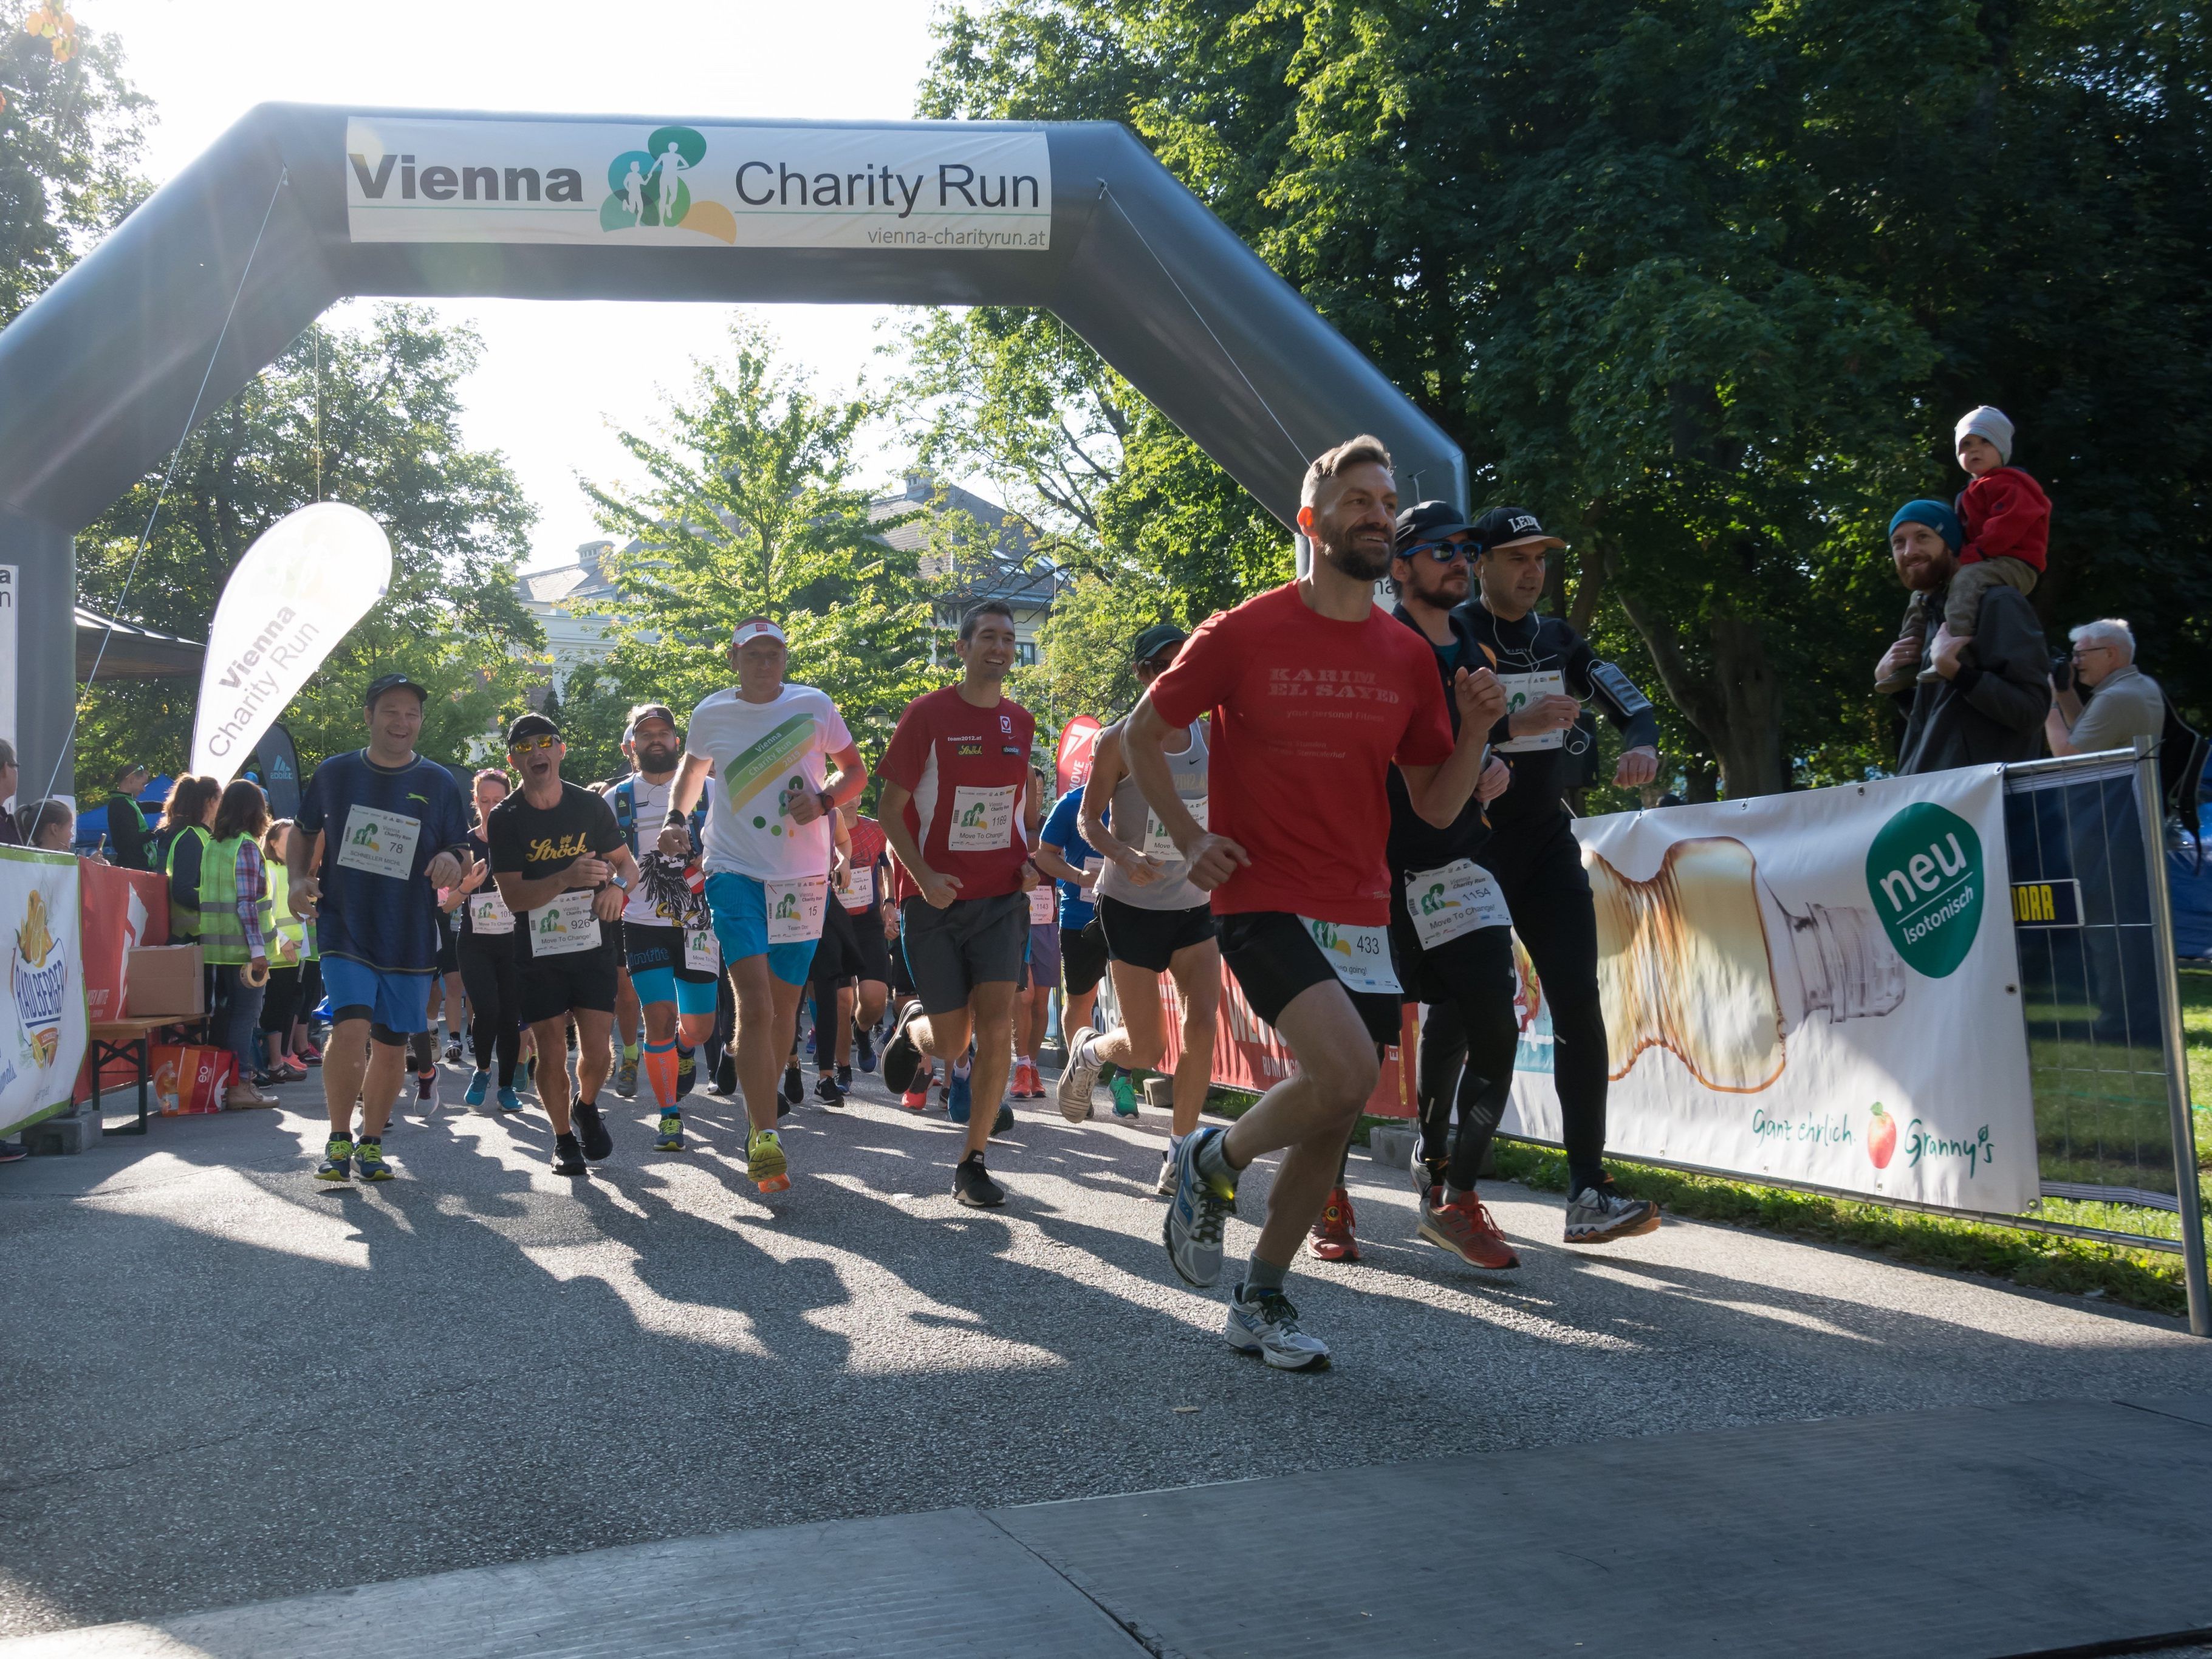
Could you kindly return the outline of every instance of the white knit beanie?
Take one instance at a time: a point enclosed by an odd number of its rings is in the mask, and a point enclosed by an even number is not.
[[[1992,406],[1982,405],[1972,410],[1958,422],[1954,434],[1954,452],[1959,441],[1970,434],[1980,435],[1989,441],[1998,451],[2001,464],[2008,465],[2011,458],[2014,432],[2013,422],[2002,411]]]

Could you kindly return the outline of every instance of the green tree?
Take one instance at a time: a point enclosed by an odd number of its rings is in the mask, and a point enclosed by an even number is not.
[[[151,103],[124,78],[121,47],[112,34],[80,28],[66,61],[57,61],[51,41],[26,32],[22,24],[31,8],[21,0],[0,0],[0,326],[12,319],[146,193],[149,187],[137,169]]]
[[[374,516],[391,539],[395,561],[390,592],[343,640],[283,715],[307,763],[364,742],[360,691],[377,673],[404,669],[432,691],[420,748],[432,757],[465,763],[541,673],[542,633],[518,599],[514,578],[535,516],[500,454],[468,449],[460,434],[458,386],[477,362],[481,344],[470,330],[437,325],[422,308],[388,304],[360,329],[310,328],[251,384],[188,435],[159,515],[152,512],[162,473],[154,470],[78,538],[79,587],[88,606],[185,637],[204,639],[230,569],[261,533],[294,508],[321,498],[347,501]],[[132,757],[174,771],[187,764],[197,685],[192,681],[97,680],[82,689],[76,740],[80,793],[102,789],[116,762]]]
[[[1907,495],[1954,493],[1949,422],[1972,403],[1997,402],[2021,423],[2021,455],[2057,501],[2051,573],[2036,601],[2054,624],[2124,605],[2144,624],[2147,659],[2198,709],[2212,702],[2201,638],[2209,623],[2207,319],[2200,268],[2212,221],[2204,170],[2206,37],[2193,14],[2157,0],[1881,0],[1742,7],[1721,0],[1491,8],[1451,0],[1003,0],[947,17],[922,102],[930,113],[1122,119],[1458,441],[1471,459],[1477,501],[1534,506],[1574,543],[1551,602],[1586,621],[1603,649],[1647,662],[1669,697],[1668,732],[1692,783],[1741,794],[1858,775],[1888,752],[1869,672],[1900,606],[1881,538],[1889,508]]]
[[[586,487],[603,528],[630,543],[606,562],[617,597],[603,607],[616,641],[602,678],[628,696],[668,702],[680,714],[731,678],[726,653],[734,623],[753,614],[775,618],[790,639],[789,678],[820,688],[836,702],[868,758],[878,757],[907,702],[950,678],[933,660],[951,657],[934,629],[915,555],[889,548],[869,516],[867,492],[854,485],[854,433],[869,412],[865,402],[822,399],[777,358],[773,339],[755,324],[733,325],[729,358],[700,364],[691,397],[671,403],[661,436],[621,432],[621,442],[644,466],[651,483],[635,492]]]

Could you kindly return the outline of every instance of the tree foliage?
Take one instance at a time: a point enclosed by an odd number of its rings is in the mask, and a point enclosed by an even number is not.
[[[0,0],[0,326],[11,320],[147,192],[137,166],[151,105],[124,77],[120,49],[112,35],[80,28],[67,61],[57,62],[50,41],[24,30],[25,0]]]
[[[836,702],[869,759],[878,757],[907,702],[950,678],[932,658],[951,659],[934,634],[915,555],[888,547],[869,515],[867,493],[854,485],[854,437],[868,405],[819,398],[778,358],[773,339],[757,325],[734,325],[728,359],[699,364],[691,397],[671,403],[661,435],[618,434],[651,479],[641,490],[616,492],[586,485],[602,526],[631,544],[605,565],[617,595],[605,606],[616,642],[599,679],[629,697],[667,702],[681,716],[701,698],[732,680],[726,653],[733,623],[756,614],[776,619],[790,639],[789,680],[820,688]]]
[[[432,692],[420,750],[436,758],[464,763],[502,716],[520,710],[526,686],[538,676],[542,635],[517,598],[514,579],[535,517],[500,454],[468,449],[459,434],[459,384],[476,365],[481,345],[471,330],[437,325],[422,308],[387,304],[361,329],[312,328],[185,439],[166,498],[153,513],[162,471],[152,471],[77,538],[79,592],[88,607],[187,638],[204,640],[230,569],[261,533],[293,509],[321,498],[348,502],[370,514],[387,532],[395,555],[392,590],[339,645],[283,715],[307,764],[365,742],[359,693],[377,673],[404,669]],[[173,772],[188,763],[196,681],[97,679],[82,689],[76,744],[80,793],[101,790],[114,763],[132,757]]]
[[[1573,543],[1551,602],[1589,623],[1603,649],[1641,662],[1667,692],[1670,743],[1692,780],[1745,794],[1857,774],[1888,752],[1869,672],[1901,606],[1881,535],[1898,501],[1956,492],[1950,423],[1975,403],[1997,403],[2019,423],[2017,456],[2055,499],[2051,573],[2035,599],[2053,624],[2118,610],[2136,621],[2146,661],[2189,707],[2212,708],[2212,669],[2199,667],[2208,613],[2208,325],[2200,268],[2212,231],[2206,180],[2207,35],[2197,13],[2165,0],[1663,0],[1632,8],[1585,0],[1531,7],[1432,0],[1004,0],[947,15],[922,102],[927,113],[1122,120],[1462,445],[1483,504],[1532,506]]]

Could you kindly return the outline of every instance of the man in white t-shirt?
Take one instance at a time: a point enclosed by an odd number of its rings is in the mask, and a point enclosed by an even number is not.
[[[728,656],[738,684],[703,699],[689,718],[684,757],[667,804],[659,850],[673,858],[690,853],[689,815],[711,769],[720,782],[710,800],[702,837],[707,902],[738,1006],[737,1069],[752,1128],[748,1145],[748,1173],[763,1193],[789,1187],[787,1160],[775,1130],[778,1073],[794,1039],[797,1013],[822,926],[831,858],[831,814],[864,790],[867,769],[834,702],[817,689],[783,683],[787,644],[779,624],[757,616],[737,624]]]

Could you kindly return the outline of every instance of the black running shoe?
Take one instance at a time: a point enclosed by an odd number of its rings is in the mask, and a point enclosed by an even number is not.
[[[1002,1099],[994,1119],[992,1132],[993,1136],[1001,1135],[1009,1132],[1015,1125],[1015,1114],[1010,1103]]]
[[[789,1104],[796,1104],[804,1096],[803,1080],[799,1066],[794,1060],[785,1071],[782,1082],[782,1097]]]
[[[970,1207],[985,1208],[1000,1206],[1005,1202],[1006,1192],[989,1176],[981,1153],[969,1153],[956,1165],[952,1194],[957,1202]]]
[[[909,1004],[900,1012],[891,1037],[882,1050],[881,1073],[887,1087],[895,1094],[905,1093],[923,1059],[920,1048],[908,1035],[908,1026],[923,1012],[919,1001]]]
[[[714,1079],[709,1092],[722,1097],[731,1097],[736,1094],[738,1087],[733,1053],[726,1048],[715,1068]]]
[[[679,1047],[677,1075],[677,1094],[679,1100],[690,1092],[696,1082],[697,1067],[696,1050]]]
[[[551,1162],[552,1173],[566,1176],[582,1176],[587,1172],[583,1153],[574,1135],[570,1133],[556,1136]]]
[[[854,1057],[860,1070],[865,1073],[875,1072],[877,1061],[871,1031],[855,1024],[854,1028]]]
[[[814,1091],[815,1098],[825,1106],[833,1107],[842,1106],[845,1099],[845,1094],[830,1074],[823,1073],[817,1079]]]
[[[574,1108],[574,1130],[586,1158],[595,1162],[603,1160],[611,1155],[613,1146],[612,1138],[596,1104],[580,1101]]]
[[[852,1087],[853,1067],[848,1065],[838,1065],[836,1068],[836,1078],[837,1085],[841,1091],[849,1093]]]

